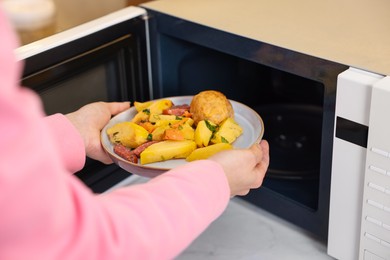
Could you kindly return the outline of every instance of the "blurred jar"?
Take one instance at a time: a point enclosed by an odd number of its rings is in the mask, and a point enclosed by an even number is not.
[[[55,19],[56,9],[53,0],[2,0],[2,3],[6,12],[14,27],[17,31],[20,37],[20,40],[22,45],[33,42],[51,35],[55,33]]]

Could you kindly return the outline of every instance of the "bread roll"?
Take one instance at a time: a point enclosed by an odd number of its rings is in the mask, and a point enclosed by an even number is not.
[[[224,94],[218,91],[210,90],[206,90],[208,91],[203,91],[194,96],[190,105],[190,111],[192,115],[195,125],[202,120],[208,120],[218,125],[226,119],[230,117],[230,118],[234,118],[234,113],[233,108],[231,104]]]

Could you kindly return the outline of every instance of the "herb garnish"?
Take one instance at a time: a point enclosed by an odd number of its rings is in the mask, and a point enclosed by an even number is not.
[[[217,129],[217,126],[212,125],[208,120],[205,120],[205,123],[207,127],[210,131],[214,133]]]
[[[227,139],[222,136],[221,135],[221,139],[222,143],[229,143]]]
[[[150,115],[150,109],[145,109],[141,111],[145,113],[145,114]]]

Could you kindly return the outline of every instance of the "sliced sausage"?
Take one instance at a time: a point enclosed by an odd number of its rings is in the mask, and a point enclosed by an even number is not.
[[[182,116],[186,111],[189,112],[190,110],[190,106],[188,104],[185,104],[181,105],[175,105],[170,108],[164,110],[163,113],[163,114],[167,115],[171,115]]]
[[[138,163],[138,159],[137,154],[136,156],[132,150],[130,149],[121,144],[118,144],[114,146],[114,153],[115,153],[122,158],[129,161],[133,163]]]
[[[139,146],[132,151],[138,158],[142,152],[148,147],[153,144],[158,142],[160,141],[149,141]]]

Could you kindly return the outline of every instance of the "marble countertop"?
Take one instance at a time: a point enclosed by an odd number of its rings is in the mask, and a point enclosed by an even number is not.
[[[232,199],[224,213],[205,230],[176,260],[235,260],[239,259],[246,260],[279,260],[284,259],[295,260],[329,260],[334,258],[327,255],[325,242],[318,240],[313,236],[304,230],[237,197]],[[133,175],[114,186],[108,192],[119,187],[131,185],[138,183],[146,182],[149,179]]]
[[[233,198],[229,204],[227,209],[215,222],[211,224],[207,230],[190,245],[177,260],[238,260],[236,259],[255,260],[279,260],[284,259],[295,260],[328,260],[333,258],[327,255],[325,243],[316,239],[305,231],[273,215],[238,198]]]

